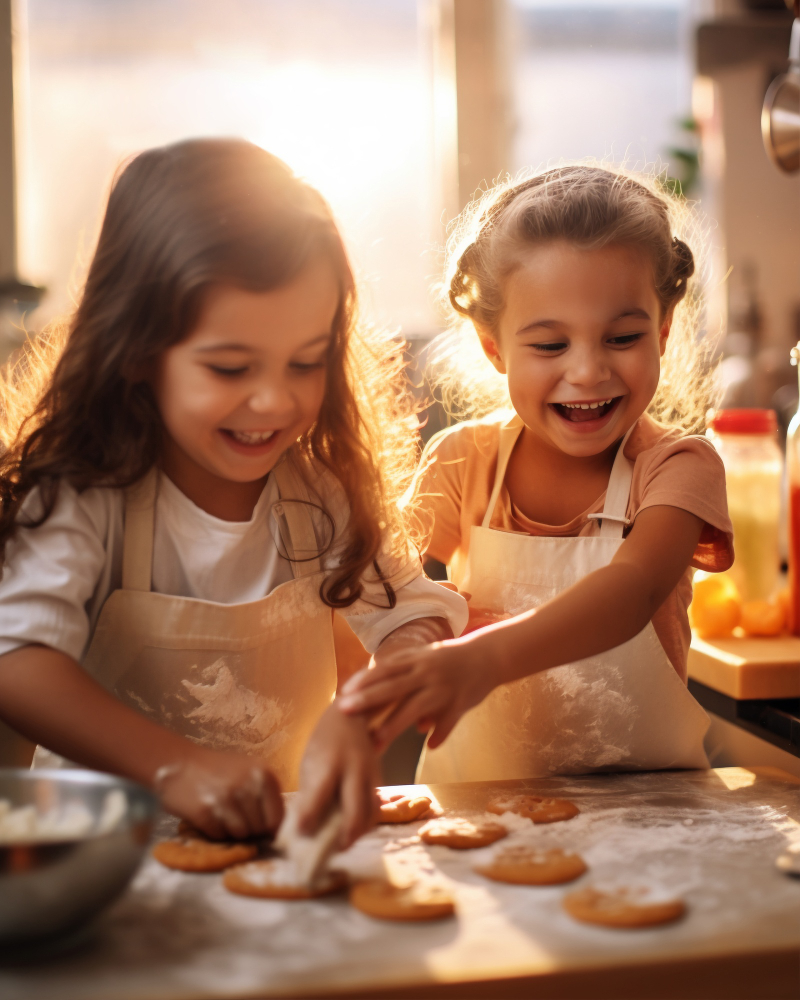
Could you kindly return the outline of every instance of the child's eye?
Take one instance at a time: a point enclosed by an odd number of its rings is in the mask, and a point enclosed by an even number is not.
[[[614,346],[627,346],[639,340],[644,334],[639,332],[635,333],[620,335],[609,339],[608,343]]]
[[[537,351],[544,353],[554,353],[565,349],[568,345],[564,342],[553,342],[551,343],[539,343],[530,345]]]
[[[326,363],[324,359],[320,361],[311,363],[294,362],[290,364],[290,367],[301,374],[324,368]]]
[[[226,377],[236,377],[242,375],[248,371],[248,366],[233,367],[231,368],[221,366],[209,365],[209,369],[216,374]]]

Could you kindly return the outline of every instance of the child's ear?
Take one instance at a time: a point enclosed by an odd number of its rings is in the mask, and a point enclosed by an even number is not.
[[[503,360],[500,354],[494,334],[483,328],[476,325],[475,328],[485,355],[500,374],[507,374],[506,368]]]
[[[667,343],[673,319],[673,310],[671,309],[666,313],[659,332],[659,344],[660,354],[662,358],[666,350]]]

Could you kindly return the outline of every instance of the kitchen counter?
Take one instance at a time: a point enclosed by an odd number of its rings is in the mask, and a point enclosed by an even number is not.
[[[480,814],[496,791],[516,788],[573,799],[582,813],[570,822],[535,827],[517,817],[510,837],[579,850],[591,870],[572,886],[526,887],[490,882],[470,870],[476,852],[457,852],[413,842],[418,823],[377,829],[337,859],[356,876],[376,875],[385,869],[435,874],[452,884],[457,900],[457,917],[424,925],[376,921],[350,908],[345,895],[301,903],[252,899],[228,894],[217,875],[190,875],[166,870],[149,858],[125,896],[106,914],[93,936],[71,954],[0,968],[0,995],[6,1000],[160,1000],[285,996],[410,997],[456,996],[625,997],[796,997],[800,954],[800,881],[778,873],[773,861],[790,840],[800,840],[800,781],[767,769],[724,768],[719,770],[553,778],[531,781],[430,786],[440,805],[450,814]],[[689,909],[685,918],[674,925],[640,930],[614,930],[576,923],[560,907],[564,893],[590,881],[653,882],[683,896]]]

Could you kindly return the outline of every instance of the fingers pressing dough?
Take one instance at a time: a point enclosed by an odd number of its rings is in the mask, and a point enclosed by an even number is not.
[[[498,815],[508,811],[530,819],[537,824],[557,822],[570,819],[577,815],[580,811],[575,804],[567,800],[543,797],[527,794],[500,796],[490,801],[487,810]]]
[[[435,844],[457,849],[469,849],[487,846],[507,836],[508,830],[500,824],[492,822],[474,822],[461,818],[444,818],[432,820],[426,824],[418,831],[422,841],[428,844]]]
[[[421,796],[419,797],[402,797],[386,802],[381,802],[379,813],[379,822],[384,824],[393,823],[406,823],[417,819],[429,810],[432,800],[427,797]]]
[[[681,899],[656,900],[653,893],[643,887],[619,888],[606,891],[590,887],[568,893],[563,900],[564,909],[574,918],[580,921],[611,927],[626,928],[647,927],[671,922],[680,918],[685,913],[685,905]]]
[[[324,872],[310,885],[304,884],[299,878],[294,864],[286,858],[277,858],[255,861],[230,868],[223,877],[223,883],[226,889],[236,894],[265,898],[294,899],[308,899],[326,895],[342,889],[349,881],[346,872],[333,870]]]
[[[588,869],[585,863],[579,855],[558,849],[541,849],[525,844],[511,845],[500,847],[489,862],[473,865],[476,872],[496,881],[518,884],[541,885],[549,885],[570,882],[582,875]]]
[[[350,892],[350,904],[367,915],[381,919],[393,920],[420,921],[438,919],[450,916],[454,913],[454,901],[449,891],[441,886],[428,883],[415,883],[405,887],[398,887],[387,881],[378,879],[359,882],[353,886]]]
[[[253,843],[213,841],[200,837],[187,835],[175,837],[157,843],[152,850],[153,856],[162,864],[167,867],[188,872],[217,872],[256,857],[259,848]]]

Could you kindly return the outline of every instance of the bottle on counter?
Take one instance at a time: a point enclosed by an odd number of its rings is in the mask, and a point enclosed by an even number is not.
[[[789,628],[793,634],[800,635],[800,408],[788,427],[786,446],[787,475],[788,485],[788,535],[789,589],[790,593],[789,608]],[[792,363],[797,365],[800,357],[800,343],[791,351]],[[800,366],[797,374],[800,378]]]
[[[707,435],[719,453],[725,466],[729,512],[734,531],[735,560],[730,572],[744,601],[765,600],[773,597],[778,587],[780,566],[779,539],[783,458],[777,440],[777,416],[773,410],[753,409],[729,409],[712,412],[709,421]],[[800,469],[797,483],[800,490]]]

